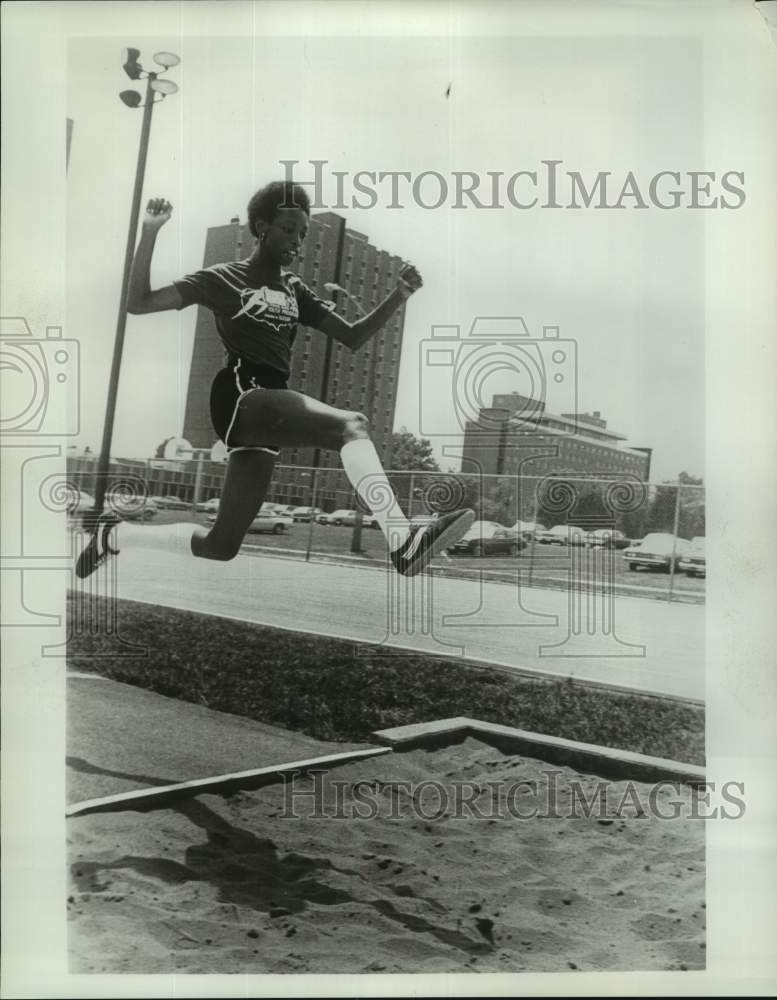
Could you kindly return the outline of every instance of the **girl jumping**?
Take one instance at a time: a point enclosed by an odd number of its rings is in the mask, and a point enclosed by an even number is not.
[[[307,233],[311,207],[305,189],[290,182],[273,182],[256,193],[248,204],[248,226],[257,243],[249,259],[211,266],[154,291],[150,286],[150,267],[157,234],[172,216],[172,205],[164,199],[152,199],[148,204],[130,278],[127,311],[142,314],[202,305],[212,311],[226,351],[226,366],[216,374],[211,387],[210,406],[214,431],[228,449],[227,470],[217,518],[210,531],[191,523],[155,528],[137,528],[122,539],[131,543],[188,550],[196,557],[222,561],[234,558],[267,493],[280,447],[308,446],[339,451],[346,476],[385,534],[394,568],[408,577],[420,572],[436,554],[459,539],[474,521],[474,512],[464,508],[421,526],[410,525],[396,500],[369,435],[367,418],[361,413],[337,408],[287,388],[293,343],[299,323],[314,328],[356,351],[381,330],[393,313],[423,284],[417,269],[407,264],[400,271],[397,288],[373,311],[352,323],[335,314],[332,303],[319,298],[293,273],[282,269],[295,261]],[[111,532],[119,519],[108,511],[92,529],[92,537],[76,563],[77,577],[86,578],[117,550],[111,544]]]

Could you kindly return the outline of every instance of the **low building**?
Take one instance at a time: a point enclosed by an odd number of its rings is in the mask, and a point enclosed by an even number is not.
[[[462,464],[462,471],[490,475],[516,475],[536,477],[566,473],[602,478],[628,474],[646,482],[649,476],[651,449],[625,446],[626,436],[609,429],[600,412],[555,414],[548,412],[543,404],[516,393],[495,395],[491,407],[481,409],[478,421],[468,421],[466,425]]]

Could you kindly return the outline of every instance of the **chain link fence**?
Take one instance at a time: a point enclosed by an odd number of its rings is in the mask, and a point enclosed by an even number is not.
[[[520,569],[522,582],[537,586],[602,586],[673,600],[704,600],[705,488],[697,483],[648,483],[631,474],[560,472],[551,476],[497,475],[462,473],[387,471],[387,475],[403,511],[410,519],[429,518],[463,507],[473,508],[482,526],[476,526],[461,557],[444,563],[443,572],[466,575],[475,571],[493,579],[515,579],[515,567]],[[385,557],[385,543],[342,470],[278,465],[265,503],[287,508],[304,508],[273,537],[248,534],[247,545],[273,547],[288,556],[379,560]],[[148,522],[192,518],[206,522],[222,492],[226,465],[209,461],[205,452],[197,459],[180,461],[154,460],[111,464],[106,500],[123,517]],[[96,487],[96,458],[68,458],[68,489],[74,499],[81,492],[81,507],[87,504]]]

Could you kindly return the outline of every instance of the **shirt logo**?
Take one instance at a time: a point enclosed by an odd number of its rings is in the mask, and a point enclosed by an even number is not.
[[[298,311],[296,298],[284,291],[276,290],[264,286],[258,289],[245,288],[240,291],[241,308],[231,319],[237,319],[244,316],[259,323],[268,325],[278,332],[293,326],[298,322]]]

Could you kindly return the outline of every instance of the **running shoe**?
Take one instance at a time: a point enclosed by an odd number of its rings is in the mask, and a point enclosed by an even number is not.
[[[391,559],[398,573],[407,576],[413,576],[423,570],[433,557],[458,541],[469,530],[475,519],[475,512],[469,509],[463,509],[441,516],[430,523],[418,526],[411,526],[410,534],[404,544],[397,550],[391,553]]]
[[[110,533],[121,520],[113,511],[104,511],[98,515],[90,511],[85,514],[82,523],[91,531],[91,538],[78,558],[75,568],[76,576],[80,579],[85,579],[93,573],[112,555],[118,555],[120,550],[113,548],[110,543]]]

